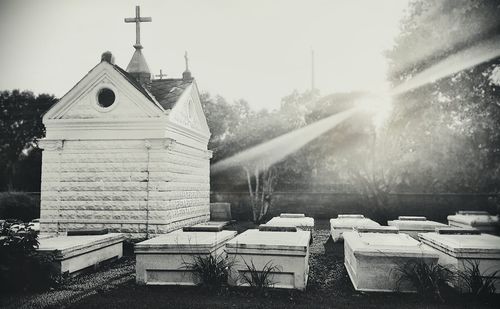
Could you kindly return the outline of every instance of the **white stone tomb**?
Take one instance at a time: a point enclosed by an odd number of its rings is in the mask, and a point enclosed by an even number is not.
[[[116,258],[121,258],[123,254],[123,243],[125,236],[119,233],[110,233],[112,234],[96,235],[74,236],[64,236],[39,239],[39,247],[37,251],[41,253],[56,253],[55,257],[57,266],[61,273],[76,273],[88,267],[94,266],[104,261]]]
[[[420,243],[407,234],[399,233],[396,227],[375,227],[371,228],[355,230],[343,233],[345,256],[345,266],[355,289],[361,291],[368,291],[391,292],[397,291],[404,292],[413,292],[414,288],[408,283],[403,281],[399,282],[401,275],[398,269],[407,263],[422,261],[429,263],[437,263],[438,257],[437,253],[432,249],[422,247]]]
[[[197,285],[200,281],[189,267],[189,264],[193,262],[195,256],[206,255],[211,254],[219,258],[225,258],[224,246],[227,241],[235,236],[237,232],[224,230],[217,232],[185,232],[181,230],[176,231],[135,244],[136,264],[136,281],[138,284],[157,285]]]
[[[498,231],[499,225],[499,217],[491,215],[489,213],[481,211],[460,211],[454,215],[450,215],[447,217],[449,225],[453,227],[471,228],[475,228],[483,232],[488,233],[494,233]]]
[[[271,266],[276,266],[277,269],[270,275],[270,280],[273,288],[280,288],[305,290],[307,284],[309,269],[309,243],[311,236],[311,231],[298,230],[294,232],[268,231],[260,231],[255,229],[251,229],[244,232],[226,243],[226,251],[229,259],[235,263],[231,269],[228,281],[230,285],[237,286],[248,285],[242,276],[250,277],[247,265],[253,266],[258,270],[262,270],[266,265]]]
[[[418,233],[429,232],[433,232],[436,227],[446,227],[447,225],[439,222],[428,220],[424,217],[418,216],[399,216],[397,220],[390,220],[387,222],[389,226],[394,226],[398,228],[400,232],[408,234],[412,237],[418,240]]]
[[[330,220],[331,234],[333,241],[338,241],[343,239],[343,233],[348,231],[352,231],[354,227],[355,228],[368,227],[377,227],[381,225],[370,219],[364,217],[364,215],[358,214],[339,214],[337,218]]]
[[[304,229],[310,229],[314,228],[314,218],[310,217],[307,217],[303,214],[299,214],[283,213],[278,217],[274,217],[266,223],[266,225],[273,226],[293,226]]]
[[[470,268],[470,262],[478,262],[480,272],[484,275],[490,275],[495,271],[499,271],[497,275],[498,278],[495,285],[497,294],[500,290],[500,237],[488,234],[481,234],[478,230],[468,229],[438,228],[435,232],[419,234],[419,238],[423,244],[435,250],[439,255],[439,264],[450,267],[456,270],[463,271],[466,267]],[[460,290],[466,292],[464,284],[458,280],[454,286]]]

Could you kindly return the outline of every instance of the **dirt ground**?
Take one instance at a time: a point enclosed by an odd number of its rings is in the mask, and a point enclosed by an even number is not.
[[[313,242],[311,246],[309,282],[306,292],[279,290],[270,290],[262,296],[247,288],[226,288],[216,294],[198,287],[146,286],[135,285],[134,265],[135,261],[132,254],[119,261],[95,271],[74,278],[56,289],[47,292],[27,295],[12,295],[0,300],[0,307],[11,308],[167,308],[334,308],[498,308],[500,304],[500,296],[480,301],[449,291],[446,295],[446,304],[426,299],[414,294],[376,293],[362,293],[354,290],[343,265],[343,245],[333,244],[329,236],[328,220],[317,222],[313,235]],[[234,227],[240,231],[251,225],[241,224]]]

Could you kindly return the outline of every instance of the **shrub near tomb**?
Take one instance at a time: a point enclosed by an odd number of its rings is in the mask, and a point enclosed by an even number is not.
[[[39,290],[53,286],[59,283],[62,277],[58,275],[53,263],[55,259],[53,254],[41,254],[36,251],[38,247],[38,241],[36,232],[28,230],[22,233],[14,233],[9,230],[4,229],[0,238],[0,293],[16,291],[33,290]]]
[[[397,282],[398,287],[405,283],[410,283],[416,290],[416,291],[427,299],[437,299],[442,302],[444,302],[442,295],[442,291],[448,287],[452,282],[455,277],[452,271],[445,267],[436,263],[427,263],[423,261],[411,261],[397,266],[396,270],[400,276]]]
[[[264,295],[267,289],[273,287],[275,283],[272,279],[272,275],[276,272],[280,272],[280,268],[272,263],[272,261],[268,261],[262,268],[261,270],[257,269],[253,262],[247,263],[248,262],[244,261],[247,271],[242,273],[241,276],[242,282],[246,283],[258,293],[258,295]]]
[[[191,270],[199,281],[199,285],[211,291],[217,291],[227,284],[228,274],[228,269],[232,266],[232,262],[220,255],[214,255],[210,254],[205,256],[200,255],[198,256],[194,256],[192,262],[184,262],[185,268]]]
[[[464,286],[467,292],[471,294],[472,296],[480,298],[487,297],[492,295],[496,292],[495,284],[499,279],[497,274],[500,274],[500,270],[492,270],[487,273],[481,273],[479,266],[479,261],[475,260],[465,260],[464,265],[464,270],[458,271],[458,276],[460,281]]]

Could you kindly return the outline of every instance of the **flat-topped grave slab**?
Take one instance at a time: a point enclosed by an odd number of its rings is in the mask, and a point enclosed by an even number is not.
[[[381,225],[370,219],[364,217],[364,215],[358,214],[339,214],[337,218],[331,219],[330,220],[331,235],[334,242],[341,241],[343,240],[343,233],[348,231],[352,231],[354,227],[355,228],[370,227],[377,227]]]
[[[491,275],[494,271],[499,271],[495,285],[497,294],[500,292],[500,237],[480,232],[474,229],[458,229],[454,232],[453,229],[436,229],[436,232],[426,233],[419,234],[419,237],[424,246],[434,249],[439,255],[439,264],[449,267],[455,270],[462,271],[473,266],[469,263],[478,263],[480,272],[486,276]],[[460,291],[467,292],[466,288],[463,282],[457,280],[454,285]]]
[[[498,215],[494,216],[482,211],[460,211],[454,215],[450,215],[447,217],[449,225],[453,227],[471,228],[475,228],[485,233],[497,233],[499,229],[499,219]]]
[[[304,218],[306,217],[305,214],[295,213],[281,213],[279,217],[284,218]]]
[[[223,230],[225,226],[229,225],[229,221],[210,221],[202,223],[201,223],[191,226],[183,227],[183,231],[188,232],[197,232],[195,231],[204,232],[218,232]]]
[[[298,230],[295,232],[273,231],[260,231],[256,229],[249,229],[226,243],[226,250],[228,257],[234,264],[230,271],[228,283],[233,286],[244,286],[248,284],[244,277],[250,278],[250,272],[247,265],[253,267],[258,271],[262,271],[267,266],[275,267],[270,276],[270,280],[273,288],[280,288],[305,290],[307,284],[309,269],[309,243],[311,236],[311,231]]]
[[[44,237],[39,239],[39,247],[37,251],[43,253],[55,253],[55,262],[58,269],[63,273],[75,274],[82,270],[108,260],[116,258],[121,258],[123,254],[123,242],[125,239],[125,235],[120,233],[109,233],[111,234],[97,235],[65,236],[51,237]]]
[[[266,223],[266,225],[273,226],[293,226],[304,229],[309,230],[314,228],[314,218],[310,217],[307,217],[303,214],[297,214],[283,213],[278,217],[274,217]]]
[[[285,232],[297,232],[297,227],[293,225],[284,225],[278,226],[272,225],[262,224],[260,225],[259,226],[259,231],[266,231]]]
[[[394,226],[398,228],[400,232],[405,233],[418,240],[418,233],[429,232],[433,232],[436,227],[446,227],[447,225],[439,222],[428,220],[424,217],[420,216],[399,216],[397,220],[390,220],[387,222],[389,226]]]
[[[397,270],[408,264],[422,261],[426,263],[437,263],[438,255],[435,251],[429,248],[422,248],[421,244],[407,234],[399,233],[393,228],[388,229],[379,229],[385,233],[373,232],[368,232],[350,231],[343,234],[344,241],[345,261],[345,266],[355,289],[361,291],[398,292],[415,292],[414,287],[408,282],[400,281],[401,273]]]
[[[225,243],[236,235],[237,231],[229,231],[225,230],[216,232],[193,231],[187,232],[179,230],[135,244],[136,264],[136,281],[138,284],[157,285],[196,285],[200,283],[198,278],[189,265],[193,263],[196,257],[212,255],[217,258],[225,258],[224,247]]]

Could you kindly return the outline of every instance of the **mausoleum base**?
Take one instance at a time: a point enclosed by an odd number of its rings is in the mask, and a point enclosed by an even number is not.
[[[74,236],[44,237],[39,239],[39,246],[38,251],[44,253],[56,253],[56,264],[61,273],[75,274],[84,269],[114,258],[121,258],[123,254],[123,242],[125,238],[124,234],[118,233],[110,233],[112,234],[98,235]]]

